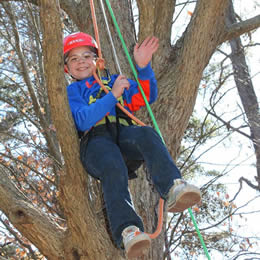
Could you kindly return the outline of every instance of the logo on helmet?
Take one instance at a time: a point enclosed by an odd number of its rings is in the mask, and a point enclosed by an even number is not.
[[[71,45],[75,43],[84,42],[84,39],[77,39],[73,40],[67,43],[67,45]]]

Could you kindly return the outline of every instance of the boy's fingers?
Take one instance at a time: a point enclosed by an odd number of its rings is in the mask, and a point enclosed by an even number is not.
[[[147,37],[140,45],[139,47],[139,44],[137,48],[142,47],[148,47],[154,49],[158,48],[159,44],[159,39],[157,37],[151,36],[153,37]]]
[[[152,37],[149,42],[151,46],[155,46],[159,45],[159,39],[155,37]]]
[[[142,44],[145,46],[148,45],[151,39],[151,37],[147,37],[143,42]]]
[[[117,79],[119,80],[126,79],[126,76],[121,74],[122,75],[119,75]]]
[[[134,50],[137,50],[139,48],[139,44],[137,42],[134,48]]]
[[[150,43],[150,46],[149,47],[154,51],[156,51],[158,49],[159,45],[159,39],[155,37],[154,36]]]

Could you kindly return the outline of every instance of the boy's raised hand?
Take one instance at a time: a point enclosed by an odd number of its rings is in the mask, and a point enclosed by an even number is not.
[[[149,62],[151,61],[153,53],[155,53],[157,50],[159,46],[159,39],[153,36],[151,37],[147,37],[140,45],[137,43],[134,48],[134,58],[137,65],[141,68],[143,68],[148,65]]]

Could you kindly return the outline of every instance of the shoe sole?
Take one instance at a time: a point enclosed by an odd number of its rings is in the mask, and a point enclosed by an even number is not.
[[[127,259],[131,259],[144,255],[146,250],[150,247],[151,243],[151,241],[150,237],[146,234],[142,234],[144,233],[138,235],[129,242],[129,246],[126,249],[126,253]]]
[[[187,209],[198,203],[201,199],[201,192],[199,191],[183,191],[176,197],[176,201],[174,204],[170,205],[168,205],[168,212],[174,213],[177,212],[182,212]]]

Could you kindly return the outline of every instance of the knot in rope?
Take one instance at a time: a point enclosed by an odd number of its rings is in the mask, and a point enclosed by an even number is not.
[[[96,68],[100,70],[104,70],[105,68],[105,60],[104,59],[99,57],[98,59],[97,57],[96,64]]]

